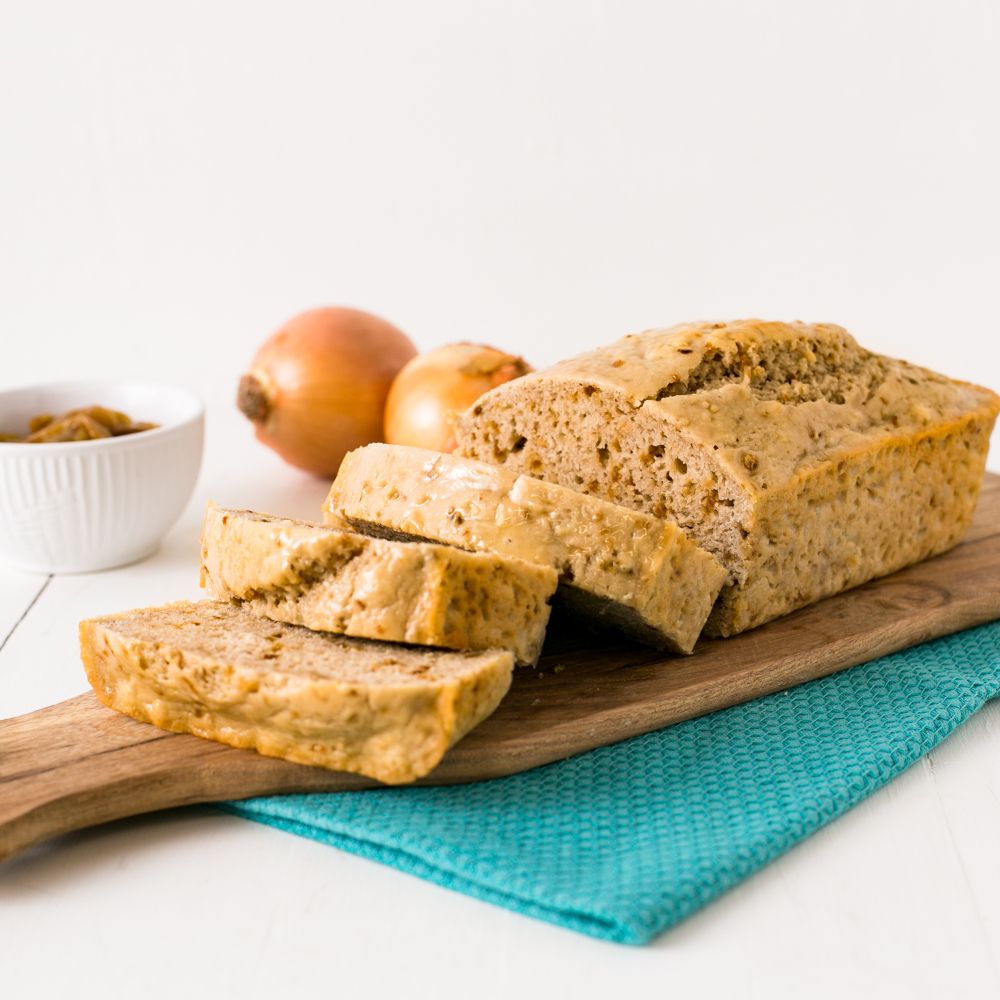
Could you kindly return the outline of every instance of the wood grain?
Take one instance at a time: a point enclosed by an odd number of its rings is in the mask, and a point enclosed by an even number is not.
[[[1000,617],[1000,476],[990,476],[984,485],[974,523],[965,541],[947,554],[837,596],[732,639],[703,641],[690,658],[669,656],[603,636],[555,627],[538,669],[517,671],[512,690],[495,714],[455,747],[423,784],[462,783],[513,774],[798,684],[927,640]],[[32,714],[0,722],[0,861],[58,834],[136,814],[187,804],[284,792],[354,790],[375,785],[365,778],[287,763],[193,737],[166,733],[108,710],[89,693]]]

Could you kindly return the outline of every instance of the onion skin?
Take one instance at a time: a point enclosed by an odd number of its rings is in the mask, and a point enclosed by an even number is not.
[[[484,392],[533,370],[523,359],[488,346],[463,342],[442,347],[416,357],[405,366],[394,381],[386,403],[384,427],[386,443],[415,446],[441,452],[452,452],[457,444],[454,433],[454,416],[473,404]]]
[[[255,424],[257,438],[291,464],[319,476],[334,477],[346,452],[382,438],[385,401],[396,374],[417,353],[413,344],[400,330],[380,318],[355,309],[334,307],[311,310],[292,318],[263,344],[239,384],[237,407]]]

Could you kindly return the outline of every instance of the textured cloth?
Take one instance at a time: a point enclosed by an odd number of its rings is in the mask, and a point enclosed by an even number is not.
[[[468,894],[565,927],[617,942],[640,944],[679,921],[861,800],[920,758],[1000,690],[1000,621],[904,651],[802,686],[519,775],[472,785],[273,797],[225,804],[230,811],[330,844]]]

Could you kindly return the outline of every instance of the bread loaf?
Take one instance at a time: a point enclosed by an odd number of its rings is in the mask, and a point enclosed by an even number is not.
[[[201,538],[201,582],[216,599],[241,601],[255,614],[309,628],[360,637],[458,649],[510,649],[521,664],[535,664],[540,653],[558,576],[551,568],[488,553],[469,553],[444,545],[391,541],[335,530],[323,525],[243,511],[221,509],[210,503],[205,514]]]
[[[491,465],[409,447],[371,444],[346,455],[323,509],[328,520],[336,525],[393,537],[422,538],[521,559],[558,570],[562,578],[561,595],[590,618],[617,626],[644,643],[688,653],[692,650],[726,574],[714,557],[697,548],[676,526],[653,517]]]
[[[508,651],[469,653],[433,651],[329,635],[266,620],[230,603],[182,602],[83,621],[80,626],[81,653],[88,678],[99,699],[110,708],[174,732],[188,733],[295,762],[363,774],[387,783],[409,782],[430,772],[452,744],[493,711],[509,687],[514,660]]]
[[[973,515],[999,399],[993,392],[866,350],[838,325],[751,321],[699,323],[637,334],[491,390],[459,419],[459,453],[671,520],[723,563],[730,575],[706,628],[710,634],[731,635],[834,593],[948,549],[962,537]]]

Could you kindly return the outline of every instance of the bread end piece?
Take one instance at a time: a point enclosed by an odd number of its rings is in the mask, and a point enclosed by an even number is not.
[[[705,629],[708,635],[732,635],[952,547],[968,529],[981,483],[999,400],[995,393],[862,348],[843,328],[833,325],[744,320],[727,323],[698,323],[633,335],[487,392],[457,421],[458,454],[495,463],[510,473],[524,472],[673,521],[724,564],[730,575]]]

